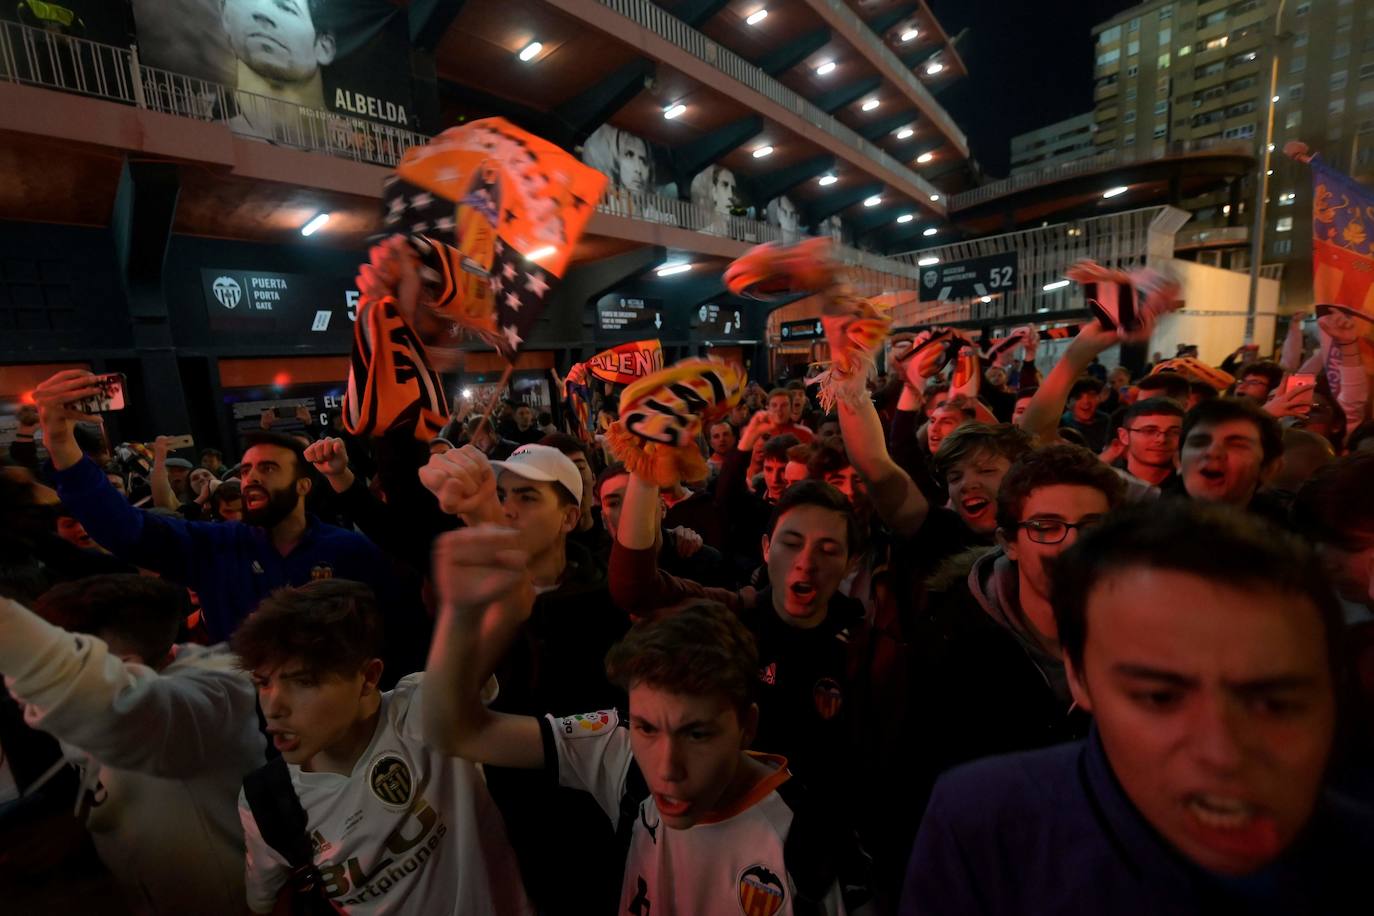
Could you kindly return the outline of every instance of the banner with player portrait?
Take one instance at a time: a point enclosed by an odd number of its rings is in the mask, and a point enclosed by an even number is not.
[[[404,9],[386,0],[132,0],[140,58],[149,66],[226,85],[236,90],[235,111],[212,114],[230,116],[236,132],[277,139],[287,111],[299,116],[287,103],[406,128],[413,128],[408,28]]]

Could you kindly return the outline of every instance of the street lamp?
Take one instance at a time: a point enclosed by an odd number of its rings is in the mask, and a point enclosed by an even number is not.
[[[1277,87],[1278,82],[1280,42],[1286,38],[1282,28],[1282,22],[1287,0],[1279,0],[1271,45],[1269,98],[1266,121],[1266,131],[1260,152],[1260,161],[1255,184],[1254,220],[1251,236],[1249,291],[1245,329],[1245,342],[1253,343],[1266,216],[1269,179],[1272,174],[1271,159],[1273,147],[1276,104],[1279,98]]]

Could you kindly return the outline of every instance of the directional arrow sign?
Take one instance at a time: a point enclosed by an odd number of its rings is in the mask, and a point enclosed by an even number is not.
[[[663,301],[659,299],[628,297],[617,294],[608,294],[597,301],[597,330],[608,332],[648,332],[651,328],[662,329],[662,317]]]
[[[920,298],[921,302],[957,300],[1013,291],[1017,283],[1018,256],[1016,252],[1008,252],[962,261],[937,264],[921,269]]]

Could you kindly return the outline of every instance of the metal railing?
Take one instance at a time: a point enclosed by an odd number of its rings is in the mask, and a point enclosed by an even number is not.
[[[749,217],[722,214],[690,202],[649,193],[608,186],[597,206],[597,211],[605,214],[668,226],[751,244],[770,242],[794,243],[810,236],[805,232],[790,230]],[[919,270],[904,261],[887,258],[837,243],[831,247],[833,254],[847,266],[884,275],[880,285],[884,288],[914,288],[919,279]]]
[[[967,155],[968,146],[966,137],[928,89],[858,14],[842,0],[807,0],[812,5],[823,5],[844,21],[858,39],[876,54],[917,101],[917,105],[931,122],[936,124],[941,133],[958,147],[961,153]]]
[[[1200,140],[1175,141],[1167,145],[1163,155],[1155,155],[1151,152],[1119,149],[1113,150],[1090,157],[1026,172],[950,196],[948,208],[951,213],[1023,189],[1082,175],[1090,174],[1113,168],[1195,153],[1209,153],[1253,156],[1255,152],[1253,142],[1209,138]]]
[[[649,0],[598,0],[601,4],[710,65],[731,78],[860,152],[885,168],[906,176],[916,185],[926,185],[925,180],[886,152],[804,98],[787,88],[760,69],[707,37]]]
[[[893,256],[893,260],[919,265],[920,260],[937,258],[940,263],[965,261],[989,255],[1016,252],[1018,256],[1016,289],[1000,294],[957,302],[912,303],[898,308],[894,318],[898,325],[926,324],[933,321],[1034,320],[1038,314],[1062,312],[1082,307],[1081,292],[1074,284],[1048,291],[1043,288],[1062,279],[1067,267],[1086,257],[1106,266],[1129,269],[1167,260],[1172,254],[1175,235],[1190,215],[1177,209],[1163,205],[974,240]]]
[[[91,96],[155,112],[225,125],[234,134],[280,145],[378,165],[395,166],[406,149],[429,142],[425,134],[235,89],[221,84],[143,65],[134,51],[8,22],[0,22],[0,80]]]

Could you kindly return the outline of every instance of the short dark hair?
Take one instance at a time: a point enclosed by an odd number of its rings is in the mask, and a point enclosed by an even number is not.
[[[1069,401],[1072,402],[1078,399],[1082,394],[1087,393],[1100,394],[1102,389],[1102,383],[1091,377],[1081,377],[1072,384],[1069,394]]]
[[[209,501],[213,515],[218,516],[221,508],[225,502],[242,498],[241,486],[237,483],[227,482],[218,487],[210,496]]]
[[[223,460],[223,453],[219,450],[215,448],[206,448],[201,450],[200,455],[200,460],[202,461],[206,458],[212,456]]]
[[[961,425],[943,439],[934,457],[938,478],[942,480],[955,465],[977,454],[987,452],[1007,458],[1009,462],[1014,462],[1032,449],[1032,438],[1023,429],[1009,424],[989,424],[973,422]]]
[[[621,476],[628,476],[630,473],[626,465],[620,462],[615,462],[604,469],[597,478],[595,484],[595,491],[599,498],[603,485],[608,481]]]
[[[1190,391],[1188,379],[1180,374],[1166,370],[1149,375],[1137,382],[1135,387],[1142,395],[1146,392],[1162,392],[1162,396],[1182,402],[1186,402]],[[1152,394],[1151,397],[1158,397],[1158,394]]]
[[[1347,451],[1352,453],[1358,451],[1363,441],[1374,436],[1374,421],[1367,420],[1355,427],[1346,438],[1345,445]]]
[[[1152,397],[1137,401],[1128,407],[1125,411],[1122,418],[1122,425],[1127,426],[1133,424],[1135,420],[1147,416],[1169,416],[1182,418],[1186,412],[1182,404],[1175,400],[1165,397]]]
[[[584,458],[588,456],[588,447],[586,443],[568,434],[556,432],[544,435],[537,444],[554,448],[569,458],[574,454],[582,454]]]
[[[1105,578],[1124,569],[1141,568],[1187,573],[1240,589],[1273,591],[1307,597],[1317,608],[1325,628],[1329,662],[1333,673],[1339,670],[1343,629],[1341,607],[1316,556],[1302,540],[1254,515],[1227,506],[1192,500],[1162,500],[1123,508],[1084,534],[1058,558],[1052,569],[1051,601],[1062,649],[1081,673],[1088,626],[1086,611],[1091,592]]]
[[[604,662],[608,680],[628,691],[635,684],[643,684],[681,695],[698,696],[717,694],[724,695],[742,719],[755,699],[755,688],[758,678],[758,652],[753,636],[736,615],[717,602],[697,601],[677,611],[636,622],[624,638],[610,649]]]
[[[808,463],[812,454],[812,445],[805,443],[799,443],[788,449],[787,456],[788,461],[804,464]]]
[[[838,436],[831,436],[816,442],[808,460],[808,476],[815,479],[823,479],[826,474],[837,472],[851,466],[851,462],[845,449],[842,438]]]
[[[244,437],[244,452],[255,446],[262,445],[276,446],[289,451],[293,454],[296,463],[294,479],[310,477],[313,467],[306,459],[304,455],[305,448],[295,436],[265,430],[248,432]]]
[[[278,589],[265,598],[232,636],[231,645],[245,671],[298,658],[308,671],[315,674],[353,675],[370,660],[381,656],[383,647],[382,619],[377,610],[374,593],[366,584],[343,579],[321,579],[299,586]]]
[[[1026,501],[1036,489],[1056,485],[1067,485],[1088,487],[1099,490],[1107,499],[1109,508],[1115,508],[1122,503],[1125,493],[1125,483],[1121,476],[1088,449],[1071,444],[1055,444],[1028,452],[1015,461],[1002,480],[997,493],[997,525],[1011,538],[1020,522]]]
[[[790,402],[791,392],[788,388],[782,387],[777,387],[770,391],[767,396],[767,400],[771,400],[775,397],[787,397]]]
[[[132,647],[149,667],[157,665],[171,649],[181,625],[193,611],[186,589],[162,579],[134,574],[108,574],[88,577],[56,585],[39,598],[34,609],[44,619],[68,631],[116,638]]]
[[[1207,382],[1198,380],[1193,380],[1189,382],[1189,390],[1190,396],[1195,396],[1200,400],[1208,400],[1219,396],[1217,389]]]
[[[785,514],[800,506],[814,506],[843,515],[846,525],[846,551],[850,556],[856,551],[861,533],[850,502],[839,490],[823,481],[807,479],[794,484],[785,491],[774,507],[765,531],[771,541],[777,525]]]
[[[786,461],[791,448],[799,443],[799,438],[790,433],[772,437],[765,443],[762,454],[762,460]]]
[[[1238,380],[1242,380],[1249,375],[1257,375],[1263,377],[1271,393],[1280,384],[1285,373],[1283,368],[1277,363],[1271,360],[1258,360],[1244,365],[1234,377]]]
[[[1374,474],[1374,452],[1346,455],[1316,470],[1298,490],[1292,506],[1292,519],[1295,529],[1311,542],[1331,545],[1351,552],[1365,549],[1374,538],[1374,487],[1369,486]]]
[[[1268,465],[1282,456],[1283,448],[1281,427],[1275,418],[1251,401],[1230,397],[1219,397],[1200,402],[1185,414],[1182,429],[1182,441],[1185,442],[1193,429],[1200,425],[1211,426],[1226,422],[1241,420],[1251,422],[1259,433],[1263,454],[1263,464]]]
[[[727,417],[721,417],[710,422],[707,426],[707,434],[716,427],[722,425],[728,426],[734,436],[738,439],[738,431],[733,423],[731,423]]]

